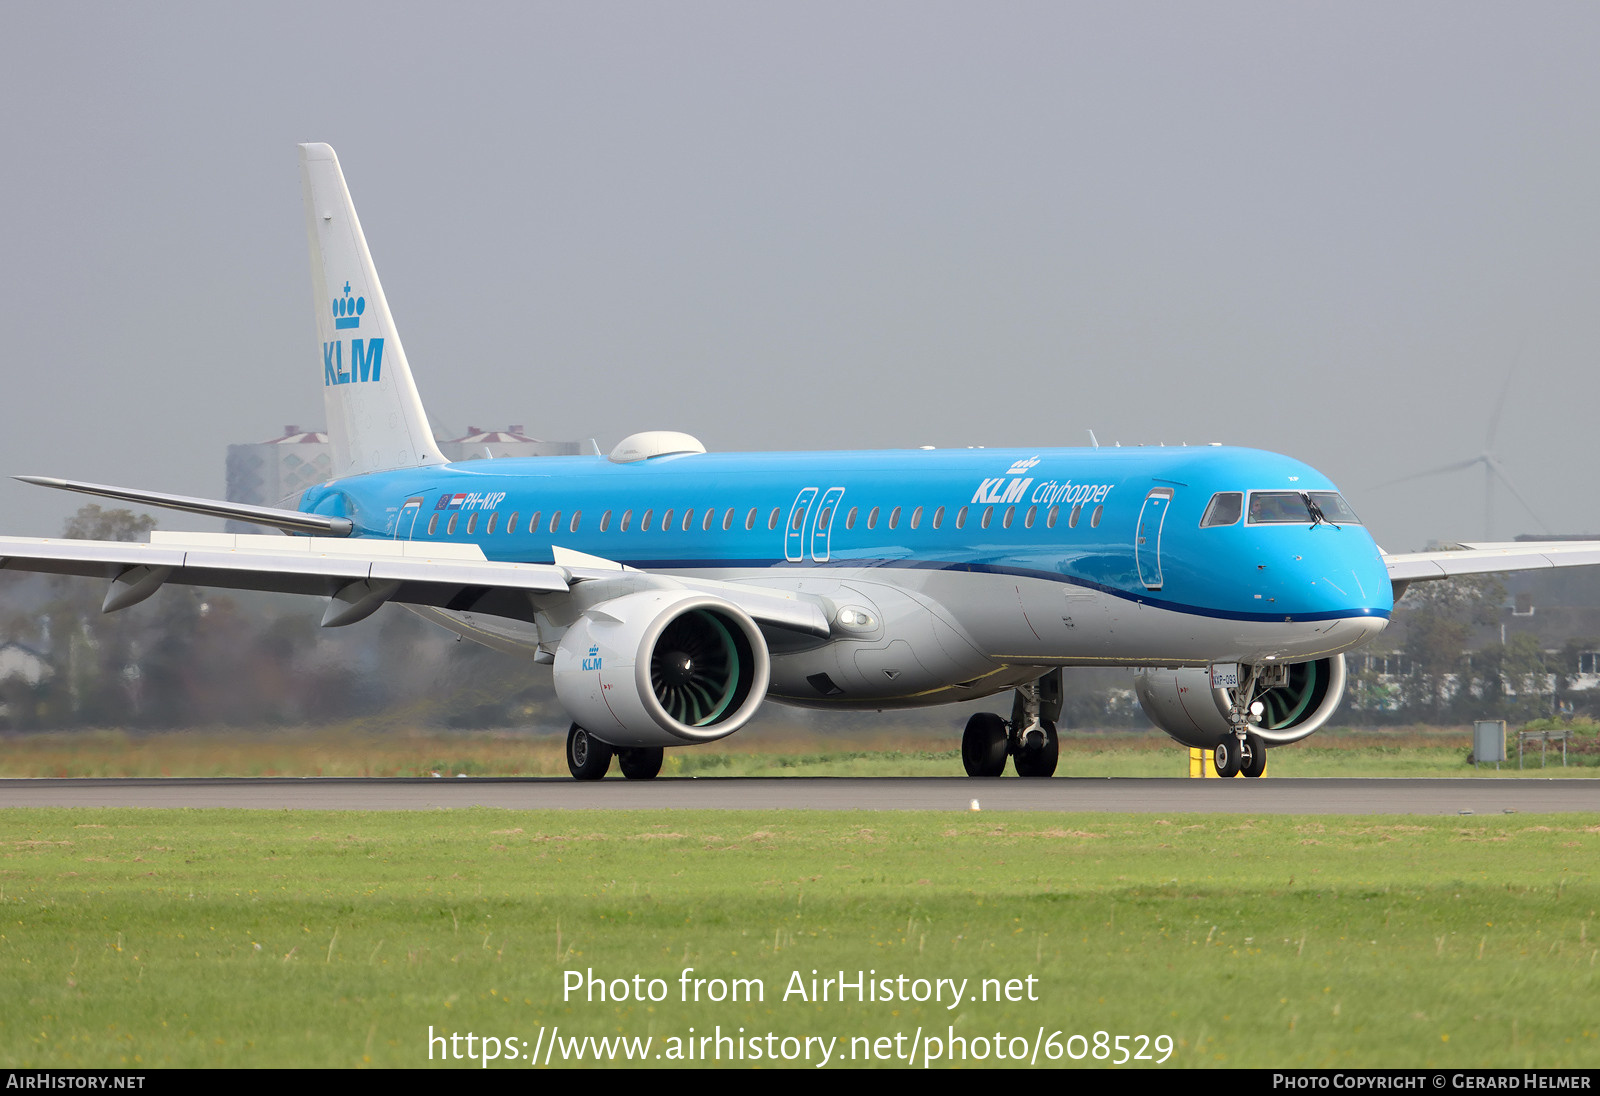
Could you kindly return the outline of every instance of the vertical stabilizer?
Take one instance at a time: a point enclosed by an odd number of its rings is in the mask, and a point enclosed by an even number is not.
[[[328,144],[300,144],[299,152],[329,437],[335,478],[376,471],[445,463],[433,437],[335,152]]]

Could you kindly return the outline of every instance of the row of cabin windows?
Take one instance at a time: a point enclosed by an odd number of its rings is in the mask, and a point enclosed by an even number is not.
[[[659,529],[689,531],[695,526],[696,509],[686,508],[678,520],[676,511],[670,507],[661,514]],[[551,513],[547,526],[542,526],[542,512],[536,510],[528,519],[526,532],[557,534],[563,526],[563,511]],[[1018,519],[1019,506],[1006,506],[998,517],[1001,528],[1011,529]],[[1028,506],[1020,519],[1024,528],[1034,529],[1039,519],[1040,506]],[[698,524],[701,531],[710,531],[717,522],[716,508],[702,510]],[[980,528],[989,529],[996,520],[996,506],[985,506],[977,519]],[[655,511],[647,508],[637,520],[640,532],[655,529]],[[865,527],[871,531],[878,527],[883,508],[874,505],[865,516]],[[917,505],[906,520],[909,529],[921,528],[926,508]],[[904,509],[897,505],[890,510],[884,525],[891,530],[898,529]],[[1061,506],[1051,506],[1045,515],[1045,528],[1056,528],[1061,518]],[[1079,527],[1084,506],[1073,504],[1067,516],[1067,528]],[[954,528],[964,530],[969,520],[969,506],[961,506],[954,515]],[[724,532],[733,529],[736,511],[730,507],[723,512],[719,526]],[[803,529],[808,510],[795,509],[790,528],[797,533]],[[929,521],[932,529],[941,529],[947,512],[942,505],[934,510]],[[466,514],[465,535],[475,535],[482,514]],[[832,506],[825,506],[817,517],[820,528],[828,529],[834,515]],[[845,530],[854,530],[860,516],[860,507],[851,507],[845,519]],[[752,506],[744,517],[743,526],[746,531],[755,529],[759,510]],[[628,532],[633,522],[634,511],[625,509],[618,522],[619,531]],[[766,520],[767,530],[776,530],[781,518],[781,508],[774,506]],[[446,521],[443,535],[455,535],[461,514],[450,514]],[[504,524],[505,533],[516,533],[519,528],[520,512],[513,512]],[[574,534],[580,529],[582,510],[571,512],[566,529]],[[485,529],[486,536],[496,534],[500,514],[489,513]],[[1096,505],[1089,517],[1089,527],[1099,527],[1104,506]],[[609,532],[614,511],[606,510],[600,518],[599,531]],[[430,518],[426,535],[438,535],[441,515],[436,513]]]

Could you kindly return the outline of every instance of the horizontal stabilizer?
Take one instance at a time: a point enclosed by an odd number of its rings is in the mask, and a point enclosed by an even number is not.
[[[346,518],[304,513],[297,511],[133,489],[49,477],[15,476],[17,480],[37,485],[78,492],[123,501],[278,528],[287,532],[340,537],[350,536],[354,524]]]

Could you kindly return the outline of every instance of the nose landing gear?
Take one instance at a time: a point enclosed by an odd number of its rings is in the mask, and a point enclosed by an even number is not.
[[[1215,746],[1213,757],[1214,768],[1219,777],[1242,775],[1248,778],[1259,778],[1266,769],[1266,743],[1260,735],[1249,729],[1249,717],[1253,714],[1259,719],[1264,711],[1264,704],[1254,698],[1259,687],[1269,688],[1287,681],[1286,667],[1271,666],[1264,676],[1261,667],[1252,665],[1241,688],[1235,690],[1228,715],[1232,735]]]

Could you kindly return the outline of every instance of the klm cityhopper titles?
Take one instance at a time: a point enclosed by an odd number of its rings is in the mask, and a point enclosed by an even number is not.
[[[550,666],[558,699],[571,717],[567,760],[575,778],[599,779],[615,760],[628,778],[654,778],[667,748],[717,741],[745,726],[766,698],[813,707],[916,707],[1011,692],[1010,712],[972,716],[961,740],[969,776],[1054,774],[1064,668],[1131,666],[1144,712],[1181,744],[1212,749],[1219,774],[1261,775],[1269,748],[1300,741],[1330,719],[1346,686],[1343,653],[1377,636],[1407,584],[1469,573],[1600,563],[1600,543],[1468,546],[1464,551],[1385,555],[1330,480],[1306,465],[1269,452],[1219,447],[712,454],[685,433],[634,433],[605,455],[447,463],[438,450],[336,156],[326,144],[299,147],[333,476],[284,510],[41,477],[20,477],[47,486],[256,523],[291,535],[233,536],[156,532],[147,544],[0,538],[5,567],[106,578],[105,612],[131,607],[169,583],[300,593],[325,598],[324,627],[353,625],[392,601],[469,638]]]

